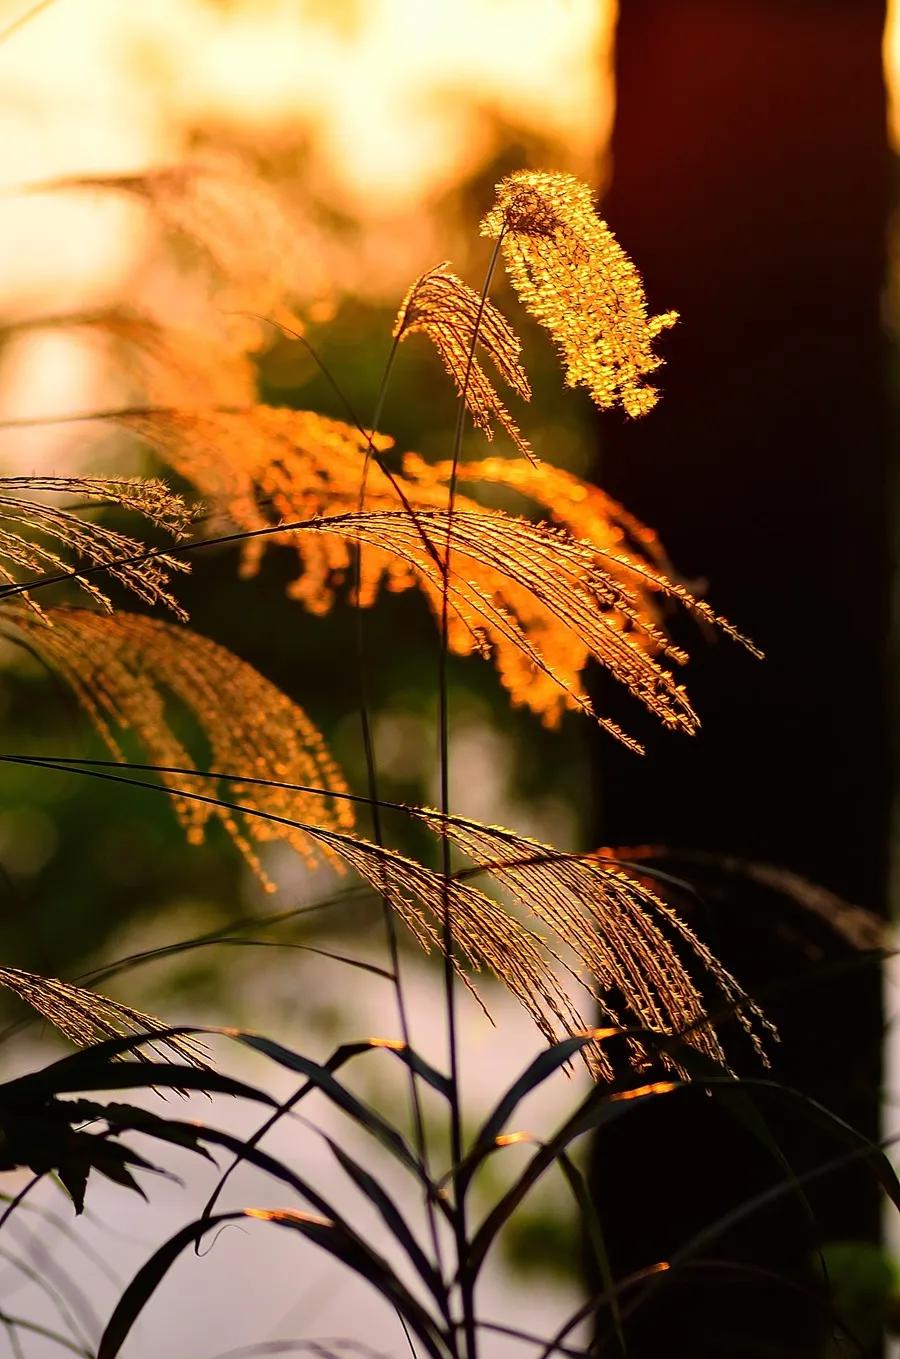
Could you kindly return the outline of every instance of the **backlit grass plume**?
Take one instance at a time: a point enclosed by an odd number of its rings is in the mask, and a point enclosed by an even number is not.
[[[601,410],[620,404],[631,417],[647,413],[658,401],[658,391],[643,380],[663,363],[652,347],[655,338],[678,319],[673,311],[649,317],[641,276],[604,221],[595,214],[591,189],[571,175],[520,170],[498,183],[496,204],[481,222],[482,234],[501,239],[501,250],[512,283],[526,310],[551,333],[560,351],[568,386],[585,386]]]
[[[171,1035],[166,1024],[157,1018],[92,990],[16,968],[0,967],[0,986],[12,992],[74,1043],[85,1046],[108,1039],[147,1034],[147,1047],[170,1060],[177,1058],[196,1066],[204,1066],[203,1046],[189,1036]],[[167,1035],[157,1040],[155,1035]]]
[[[598,1002],[608,1022],[634,1030],[626,1045],[631,1062],[641,1068],[651,1060],[655,1047],[647,1035],[677,1036],[717,1064],[726,1065],[725,1054],[703,998],[705,984],[746,1032],[758,1054],[766,1061],[762,1035],[771,1028],[731,975],[668,905],[637,879],[590,856],[573,856],[505,829],[420,808],[406,810],[438,835],[445,831],[479,870],[504,889],[552,939],[534,932],[511,911],[459,876],[448,879],[405,855],[355,836],[311,823],[302,832],[361,876],[390,906],[425,953],[444,951],[442,920],[448,908],[453,921],[454,969],[484,1009],[469,973],[486,973],[509,989],[550,1044],[589,1028]],[[614,1075],[610,1057],[600,1044],[590,1044],[582,1051],[590,1071],[600,1079]],[[573,1000],[573,988],[583,992],[584,1010]],[[666,1061],[680,1070],[677,1052]]]
[[[390,903],[425,952],[443,949],[440,924],[446,904],[452,913],[453,935],[463,960],[478,972],[485,968],[512,992],[550,1043],[589,1026],[565,983],[565,972],[578,982],[591,1012],[599,1001],[606,1022],[663,1036],[682,1035],[689,1045],[719,1065],[726,1065],[725,1053],[710,1016],[704,988],[745,1032],[758,1055],[767,1062],[763,1039],[774,1032],[760,1010],[708,948],[668,904],[640,879],[597,856],[573,855],[505,828],[410,806],[406,810],[438,835],[445,833],[463,853],[513,899],[541,929],[553,932],[550,941],[523,925],[511,911],[458,877],[448,880],[407,857],[349,835],[307,827],[307,832],[327,845]],[[591,1045],[584,1054],[593,1073],[607,1079],[614,1073],[608,1054],[600,1045]],[[639,1067],[649,1062],[653,1051],[646,1038],[635,1032],[628,1042],[630,1060]],[[678,1068],[677,1054],[669,1062]]]
[[[420,277],[408,291],[398,314],[393,334],[400,341],[417,332],[426,334],[434,345],[447,372],[452,378],[458,396],[463,396],[474,425],[492,439],[495,422],[504,428],[520,453],[533,462],[534,454],[498,395],[479,361],[472,353],[476,335],[478,351],[488,356],[504,381],[524,400],[530,400],[531,388],[519,358],[521,343],[509,323],[496,307],[469,287],[443,263]]]
[[[205,503],[203,535],[181,542],[201,518],[159,480],[0,478],[0,638],[17,644],[71,689],[113,758],[0,753],[0,763],[102,780],[119,795],[169,797],[190,843],[199,844],[216,820],[267,887],[262,846],[281,840],[307,862],[352,871],[382,909],[388,967],[294,942],[391,985],[399,1037],[342,1043],[323,1061],[238,1029],[213,1030],[278,1063],[294,1090],[283,1102],[206,1069],[194,1035],[88,989],[12,967],[0,967],[0,984],[79,1045],[119,1037],[101,1054],[76,1055],[0,1088],[0,1169],[31,1168],[32,1178],[0,1217],[0,1226],[44,1175],[54,1171],[81,1211],[90,1169],[139,1190],[133,1171],[156,1168],[117,1140],[130,1131],[200,1153],[218,1147],[234,1155],[201,1215],[158,1250],[125,1289],[100,1340],[67,1348],[116,1359],[137,1315],[184,1247],[239,1216],[289,1226],[366,1280],[391,1303],[415,1355],[477,1359],[484,1326],[568,1355],[584,1319],[609,1311],[624,1355],[622,1290],[681,1265],[735,1213],[630,1278],[615,1277],[590,1187],[568,1148],[648,1100],[690,1084],[730,1105],[770,1153],[773,1141],[748,1092],[729,1099],[723,1022],[764,1065],[773,1030],[762,1012],[656,886],[661,877],[605,851],[581,855],[453,812],[451,651],[490,658],[510,698],[553,726],[567,710],[585,714],[635,752],[643,748],[591,701],[584,673],[593,661],[666,728],[694,734],[700,720],[676,671],[688,658],[666,629],[673,604],[755,652],[754,646],[675,577],[656,535],[596,486],[536,458],[494,385],[531,399],[518,336],[488,296],[501,252],[521,303],[555,340],[569,385],[585,386],[598,406],[640,416],[656,404],[654,342],[677,314],[649,315],[640,274],[594,209],[590,189],[569,175],[520,171],[503,180],[480,230],[495,241],[480,295],[442,264],[418,277],[401,304],[371,423],[379,426],[402,342],[420,332],[431,341],[459,399],[450,456],[432,463],[357,423],[336,379],[306,343],[352,421],[260,403],[255,359],[270,318],[286,333],[323,257],[273,189],[239,157],[202,156],[192,163],[121,175],[77,175],[35,188],[128,195],[156,225],[146,306],[110,307],[12,322],[6,330],[77,327],[110,348],[143,399],[73,419],[110,424],[143,440]],[[325,614],[342,595],[363,609],[385,592],[420,590],[440,630],[436,737],[440,810],[385,799],[368,670],[377,658],[361,616],[339,667],[358,666],[360,731],[369,796],[352,793],[318,729],[297,703],[224,647],[160,616],[114,611],[109,582],[185,618],[168,585],[186,555],[230,544],[250,577],[271,545],[298,567],[287,592],[313,614]],[[575,1197],[601,1288],[548,1342],[480,1319],[475,1290],[485,1259],[531,1189],[556,1164]],[[460,984],[491,1017],[479,992],[482,978],[504,985],[547,1043],[477,1125],[463,1097],[463,1029],[456,1020]],[[261,1140],[308,1095],[341,1114],[360,1149],[325,1140],[368,1208],[365,1228],[331,1207],[328,1190],[262,1149]],[[265,1122],[243,1136],[131,1107],[55,1097],[87,1089],[153,1085],[227,1091],[267,1105]],[[430,1007],[447,1033],[447,1064],[418,1052],[407,1005],[400,931],[443,962],[443,997]],[[580,1054],[598,1082],[549,1135],[521,1127],[520,1105]],[[298,1195],[305,1209],[212,1213],[227,1178],[246,1161]],[[409,1108],[374,1108],[341,1069],[385,1049],[407,1069]],[[429,1243],[386,1181],[368,1168],[367,1139],[412,1176]],[[106,973],[203,945],[277,942],[238,936],[206,932],[117,960]],[[93,522],[90,512],[104,504],[142,516],[159,548]],[[469,421],[490,440],[502,428],[520,457],[474,459],[464,444]],[[173,275],[196,311],[171,328],[153,311]],[[440,870],[393,848],[389,837],[399,816],[414,840],[428,839]],[[482,1163],[513,1145],[528,1158],[492,1191]],[[68,583],[84,607],[38,607],[39,587]],[[296,649],[296,688],[322,658],[301,643]],[[104,1069],[127,1053],[184,1063]],[[356,833],[354,807],[371,813],[372,839]],[[0,1314],[15,1349],[19,1318]],[[214,341],[192,334],[204,316]],[[344,901],[330,893],[313,911]]]
[[[671,572],[671,565],[657,533],[634,516],[620,503],[594,484],[547,461],[534,465],[515,459],[493,456],[461,463],[457,466],[457,479],[462,484],[502,486],[536,504],[556,523],[567,529],[574,537],[589,541],[599,548],[625,553],[636,563],[640,561],[661,571]],[[421,489],[433,483],[447,487],[453,467],[450,461],[428,463],[416,453],[406,453],[403,460],[403,473]]]
[[[66,579],[81,566],[104,569],[104,573],[149,605],[163,605],[182,619],[187,616],[169,589],[169,574],[190,569],[181,558],[162,553],[147,556],[140,540],[90,521],[53,503],[33,498],[40,494],[76,496],[78,500],[117,506],[140,516],[178,541],[185,537],[192,515],[182,498],[157,479],[103,479],[87,477],[0,477],[0,579],[11,586],[19,580],[58,574]],[[73,577],[80,589],[108,612],[113,608],[109,597],[98,583],[97,572]],[[40,606],[32,596],[25,595],[34,611],[40,615]]]
[[[479,506],[472,498],[457,495],[451,529],[449,646],[457,653],[489,655],[514,703],[525,705],[553,726],[567,709],[596,715],[584,691],[582,672],[593,656],[668,726],[694,732],[698,718],[668,666],[686,660],[684,652],[671,644],[660,623],[659,601],[669,597],[743,643],[731,625],[657,568],[663,554],[652,534],[596,488],[550,465],[489,459],[462,466],[461,480],[510,485],[551,512],[560,526],[553,528]],[[432,466],[409,454],[392,481],[375,461],[369,468],[365,514],[358,515],[359,483],[370,439],[352,426],[317,414],[260,405],[246,411],[153,412],[124,416],[122,422],[154,444],[168,463],[249,532],[285,523],[296,527],[249,540],[242,547],[243,573],[253,574],[268,543],[293,545],[303,570],[289,592],[314,613],[326,613],[351,572],[353,543],[365,545],[358,602],[371,606],[382,583],[393,592],[420,586],[439,619],[444,585],[440,563],[446,542],[449,463]],[[379,455],[390,449],[391,439],[376,433],[371,442]]]
[[[722,1046],[708,1015],[702,991],[703,979],[718,994],[720,1002],[745,1030],[759,1055],[765,1060],[761,1034],[771,1029],[759,1010],[701,940],[646,883],[595,856],[571,855],[506,829],[459,817],[444,818],[427,812],[421,815],[436,833],[445,828],[456,845],[475,862],[575,955],[597,992],[608,1018],[616,1024],[636,1025],[656,1033],[685,1033],[691,1045],[719,1064],[726,1062]],[[631,1056],[641,1062],[649,1056],[645,1044],[635,1040]],[[605,1063],[602,1052],[595,1059]]]
[[[585,713],[635,751],[641,746],[594,707],[583,681],[588,662],[596,661],[665,726],[693,734],[699,719],[674,669],[688,658],[665,632],[665,605],[672,600],[752,649],[734,628],[671,576],[658,538],[609,496],[570,473],[536,460],[482,366],[484,355],[517,396],[531,397],[516,334],[495,306],[442,265],[423,274],[408,291],[394,325],[395,346],[419,331],[429,337],[474,424],[489,437],[501,426],[524,458],[428,463],[408,452],[396,468],[391,437],[313,412],[250,403],[223,410],[203,379],[183,399],[145,382],[158,403],[108,414],[146,442],[239,531],[242,574],[253,575],[268,545],[292,548],[301,568],[288,591],[312,613],[327,613],[344,587],[362,608],[387,591],[421,590],[443,630],[450,650],[490,657],[510,697],[554,725],[567,709]],[[352,869],[386,901],[423,948],[448,953],[456,970],[488,970],[510,988],[550,1043],[586,1026],[569,992],[572,975],[614,1023],[663,1035],[681,1034],[710,1060],[724,1062],[723,1048],[707,1014],[707,992],[736,1014],[760,1052],[765,1021],[699,938],[645,883],[595,858],[568,855],[504,829],[415,808],[407,810],[491,877],[516,903],[508,910],[471,884],[426,866],[352,833],[352,798],[319,733],[298,706],[230,652],[185,629],[143,616],[55,608],[39,621],[23,605],[11,605],[5,626],[67,680],[118,761],[129,736],[146,751],[193,842],[218,817],[263,880],[258,845],[283,838],[312,863],[319,856]],[[551,331],[562,353],[568,382],[586,385],[601,408],[620,403],[631,416],[649,409],[658,395],[644,380],[660,363],[651,343],[676,315],[648,318],[641,277],[593,209],[590,191],[569,176],[528,173],[505,179],[482,230],[498,238],[514,284],[528,310]],[[225,205],[201,171],[185,167],[142,176],[72,180],[63,187],[110,188],[146,198],[171,228],[194,238],[226,276],[231,266]],[[68,319],[106,335],[162,374],[179,366],[175,334],[136,313],[112,311]],[[536,521],[450,492],[455,482],[517,494],[553,522]],[[145,483],[158,489],[106,495],[171,530],[163,483]],[[164,569],[152,554],[130,568],[120,559],[139,544],[103,542],[90,562],[117,571]],[[244,355],[229,386],[250,399],[250,376]],[[586,1051],[595,1074],[611,1075],[610,1060],[599,1045]],[[648,1061],[651,1048],[635,1033],[628,1048],[637,1065]],[[93,527],[71,516],[72,552]],[[202,768],[229,776],[195,784],[185,772]],[[172,602],[138,579],[146,603]],[[108,608],[93,578],[83,586]],[[160,498],[155,514],[140,502]]]
[[[475,650],[492,657],[514,702],[542,705],[551,720],[564,708],[581,710],[634,750],[641,748],[616,725],[597,713],[579,682],[587,652],[667,727],[694,734],[700,723],[685,691],[664,661],[683,662],[687,657],[640,607],[640,597],[621,582],[620,575],[631,570],[640,584],[648,583],[675,597],[755,651],[731,625],[681,587],[615,553],[612,558],[615,574],[606,568],[603,556],[591,543],[574,539],[564,531],[500,512],[456,510],[451,523],[446,511],[422,510],[413,519],[404,511],[378,511],[324,517],[298,528],[298,532],[334,535],[389,552],[410,568],[437,611],[444,587],[443,571],[423,542],[445,542],[449,531],[453,558],[446,583],[451,611],[449,644],[462,655]],[[572,653],[552,666],[547,655],[568,637]],[[537,701],[529,689],[543,678],[550,686]]]
[[[453,920],[453,935],[461,960],[477,973],[485,971],[506,986],[528,1013],[549,1043],[586,1027],[586,1021],[572,1001],[554,965],[555,957],[545,944],[510,913],[472,885],[436,873],[415,860],[360,838],[310,826],[307,832],[362,877],[388,903],[426,953],[443,951],[442,922],[447,909]],[[476,997],[477,993],[458,959],[453,957],[457,973]]]
[[[252,532],[277,524],[357,508],[363,466],[369,445],[368,438],[352,425],[311,412],[259,404],[245,411],[197,410],[148,411],[120,416],[118,421],[151,443],[170,466],[198,488],[207,501],[224,510],[240,529]],[[351,566],[351,554],[343,541],[302,539],[289,533],[248,539],[241,546],[242,575],[252,577],[267,546],[280,542],[297,550],[303,570],[289,592],[314,613],[326,613]],[[367,503],[397,508],[398,498],[384,473],[374,463],[370,470]],[[371,443],[377,452],[387,451],[394,441],[376,433]]]
[[[229,781],[226,793],[211,785],[208,793],[251,808],[250,814],[223,804],[213,795],[207,800],[179,796],[179,776],[161,773],[190,842],[201,843],[208,821],[217,816],[264,883],[268,883],[255,846],[277,839],[287,841],[311,865],[317,860],[316,846],[301,832],[284,823],[251,815],[254,808],[276,818],[312,820],[324,828],[342,829],[352,825],[351,803],[327,795],[346,792],[344,779],[319,732],[301,708],[250,666],[222,647],[188,629],[152,618],[120,612],[111,617],[81,609],[51,609],[47,614],[48,627],[19,607],[5,616],[7,625],[68,682],[116,759],[125,759],[119,739],[127,733],[137,740],[154,766],[192,769],[201,766],[176,731],[178,709],[191,715],[207,750],[201,767],[322,788],[327,796],[309,796],[285,789]]]

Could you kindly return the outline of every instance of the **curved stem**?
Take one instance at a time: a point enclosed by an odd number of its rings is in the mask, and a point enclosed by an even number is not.
[[[357,541],[354,557],[355,610],[355,632],[360,703],[359,710],[366,767],[373,835],[376,844],[384,847],[376,756],[372,728],[367,676],[368,667],[363,608],[361,599],[363,544]],[[385,886],[382,901],[384,923],[402,1041],[411,1048],[411,1028],[403,988],[398,933],[393,909]],[[361,515],[364,511],[370,465],[375,452],[374,439],[381,416],[400,341],[399,333],[394,336],[378,390],[369,431],[363,431],[367,443],[356,512]],[[429,1168],[426,1129],[416,1073],[409,1067],[408,1074],[410,1105],[413,1119],[416,1150],[427,1176]],[[444,1265],[434,1205],[426,1193],[425,1204],[429,1232],[437,1270],[443,1281]],[[450,1321],[449,1298],[445,1293],[444,1320]]]
[[[444,986],[448,1039],[451,1090],[451,1154],[454,1168],[459,1167],[463,1159],[461,1107],[459,1085],[459,1061],[455,987],[453,922],[450,906],[451,844],[446,820],[450,805],[449,772],[449,703],[448,680],[450,562],[453,515],[466,412],[466,402],[480,329],[503,237],[502,230],[496,239],[489,261],[474,322],[457,412],[448,494],[446,543],[441,569],[442,582],[439,679],[439,730],[440,808],[444,822],[441,835],[442,867],[444,877],[443,930]],[[474,1282],[464,1266],[468,1251],[465,1198],[458,1192],[455,1197],[458,1268],[460,1275],[464,1331],[468,1359],[477,1359],[477,1336],[474,1311]]]

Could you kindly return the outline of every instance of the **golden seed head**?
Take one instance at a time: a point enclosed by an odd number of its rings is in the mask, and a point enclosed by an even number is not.
[[[641,275],[604,221],[595,213],[590,188],[568,174],[521,171],[499,182],[495,207],[482,219],[481,234],[502,239],[502,253],[512,284],[527,311],[550,332],[560,352],[568,386],[584,385],[601,410],[619,405],[633,418],[647,413],[658,401],[658,391],[643,380],[663,362],[652,350],[652,341],[678,319],[673,311],[649,317]]]
[[[78,609],[50,609],[47,614],[48,627],[22,607],[12,607],[9,617],[32,648],[67,681],[115,758],[123,759],[119,738],[127,732],[137,739],[172,796],[177,814],[191,842],[199,843],[210,820],[217,816],[266,886],[256,847],[277,839],[288,842],[313,866],[320,854],[302,826],[308,821],[325,828],[346,829],[353,825],[352,804],[341,796],[348,788],[321,735],[302,709],[250,666],[222,647],[188,629],[147,616],[118,612],[111,616]],[[183,739],[176,731],[172,704],[191,714],[196,731]],[[239,776],[259,767],[273,780],[277,766],[284,772],[273,786],[244,781]],[[233,778],[192,779],[190,771],[204,767]],[[204,750],[201,765],[193,748]],[[201,799],[219,796],[223,804]]]
[[[524,400],[530,400],[531,391],[527,376],[519,360],[521,344],[511,326],[496,306],[469,287],[443,263],[421,276],[409,289],[398,313],[393,333],[401,341],[415,332],[424,333],[431,339],[448,374],[452,378],[458,396],[463,397],[474,424],[492,440],[494,422],[505,429],[520,453],[533,462],[533,452],[498,395],[472,349],[477,332],[477,352],[487,355],[503,380]]]

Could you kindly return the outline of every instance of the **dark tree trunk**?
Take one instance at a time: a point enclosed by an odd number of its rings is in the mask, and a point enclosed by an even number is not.
[[[879,912],[885,907],[889,781],[885,668],[888,609],[887,421],[879,306],[884,268],[888,170],[880,48],[885,6],[865,0],[622,0],[617,59],[618,109],[613,143],[614,177],[603,213],[644,274],[652,310],[679,309],[681,324],[663,339],[662,404],[641,422],[604,417],[599,482],[658,530],[683,576],[708,582],[707,597],[765,648],[764,665],[695,634],[687,682],[705,725],[695,741],[645,730],[649,756],[640,761],[603,743],[598,752],[599,842],[650,843],[726,853],[787,867]],[[695,910],[691,920],[757,994],[771,988],[768,1008],[784,1029],[774,1075],[815,1095],[871,1136],[876,1135],[880,1028],[879,981],[874,968],[834,973],[847,945],[762,893],[735,887],[713,908]],[[620,1274],[668,1256],[695,1231],[785,1172],[708,1099],[687,1099],[624,1119],[595,1150],[595,1184]],[[744,1272],[741,1286],[674,1271],[630,1320],[630,1356],[821,1354],[821,1308]],[[856,1167],[810,1187],[815,1229],[793,1198],[751,1219],[702,1254],[748,1261],[821,1287],[809,1258],[817,1241],[878,1237],[878,1196],[865,1172]],[[773,1112],[770,1121],[800,1170],[840,1150]]]

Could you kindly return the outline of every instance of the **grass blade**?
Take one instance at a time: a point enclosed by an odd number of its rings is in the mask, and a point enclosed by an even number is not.
[[[243,1209],[228,1212],[194,1222],[183,1228],[153,1254],[124,1291],[104,1332],[96,1359],[116,1359],[135,1321],[178,1257],[188,1246],[200,1240],[208,1232],[225,1223],[241,1220],[260,1220],[294,1230],[326,1251],[369,1282],[394,1305],[433,1359],[446,1359],[448,1350],[445,1339],[433,1319],[399,1282],[387,1263],[358,1238],[325,1218],[287,1210]]]

